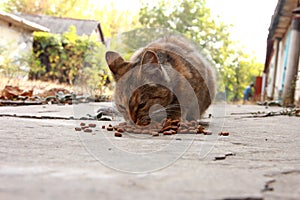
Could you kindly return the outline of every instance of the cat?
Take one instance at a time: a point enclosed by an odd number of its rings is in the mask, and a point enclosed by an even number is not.
[[[178,119],[182,121],[199,119],[204,113],[213,101],[215,94],[215,74],[212,66],[204,57],[195,46],[186,39],[177,35],[169,35],[158,39],[150,43],[145,47],[134,52],[129,61],[125,61],[119,53],[111,51],[107,51],[105,57],[110,70],[116,83],[114,98],[116,106],[126,121],[131,121],[138,125],[145,126],[150,124],[152,120],[161,120],[160,116],[172,119]]]

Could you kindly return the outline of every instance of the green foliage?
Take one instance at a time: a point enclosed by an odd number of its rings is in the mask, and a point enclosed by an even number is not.
[[[94,38],[83,36],[77,36],[76,33],[75,27],[70,27],[70,30],[61,35],[41,32],[35,32],[34,37],[33,54],[30,60],[30,69],[29,78],[33,79],[50,80],[57,81],[61,83],[67,83],[73,85],[84,85],[84,84],[92,90],[99,89],[106,83],[107,75],[108,70],[104,61],[102,60],[104,56],[105,47]]]
[[[140,16],[139,20],[142,25],[147,27],[166,28],[179,32],[198,44],[208,58],[215,66],[218,73],[217,82],[218,80],[218,91],[222,93],[227,93],[227,100],[236,100],[241,98],[243,94],[243,90],[250,82],[254,82],[254,77],[259,75],[259,71],[262,69],[262,64],[257,64],[254,59],[242,52],[242,51],[230,38],[230,34],[229,30],[231,26],[226,24],[220,20],[213,19],[210,13],[210,9],[206,7],[206,0],[182,0],[176,1],[162,0],[156,5],[144,4],[140,11]]]
[[[84,0],[7,0],[4,4],[3,6],[6,11],[11,12],[17,12],[31,14],[42,14],[60,16],[66,16],[70,13],[74,12],[74,11],[77,7],[78,6],[82,6],[82,4],[87,2]]]

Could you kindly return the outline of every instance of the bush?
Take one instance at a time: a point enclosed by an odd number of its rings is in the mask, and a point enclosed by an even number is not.
[[[48,81],[49,80],[61,83],[67,83],[71,85],[85,85],[91,89],[101,89],[101,87],[107,83],[108,77],[107,75],[108,69],[104,60],[105,47],[94,37],[82,36],[77,36],[75,27],[70,27],[69,31],[61,35],[42,32],[34,32],[33,54],[29,60],[30,66],[29,79]]]

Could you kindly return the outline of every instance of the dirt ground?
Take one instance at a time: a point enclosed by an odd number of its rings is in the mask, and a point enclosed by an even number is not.
[[[98,121],[93,121],[97,126],[92,133],[87,133],[73,130],[82,122],[90,123],[92,121],[76,120],[72,120],[72,117],[84,116],[89,113],[93,113],[99,108],[109,106],[109,103],[90,103],[82,105],[51,105],[8,107],[0,107],[0,139],[0,199],[6,200],[31,199],[179,199],[300,199],[300,156],[299,117],[283,115],[273,116],[265,116],[272,111],[276,112],[284,109],[279,107],[269,107],[250,105],[214,105],[209,111],[213,117],[204,121],[210,122],[208,129],[212,130],[212,135],[205,135],[180,134],[155,137],[138,134],[123,134],[122,138],[114,137],[113,133],[100,128],[104,125],[119,123],[122,119],[116,116],[112,122]],[[219,131],[228,131],[230,136],[218,136]],[[55,119],[55,117],[65,117],[67,120]]]

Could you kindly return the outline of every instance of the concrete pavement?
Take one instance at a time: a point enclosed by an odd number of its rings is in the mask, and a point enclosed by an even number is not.
[[[52,105],[20,107],[0,107],[0,114],[7,114],[0,118],[0,200],[27,199],[179,199],[300,199],[300,144],[299,117],[285,115],[265,117],[253,117],[252,113],[278,111],[283,108],[246,105],[224,105],[217,109],[213,119],[205,119],[211,122],[209,129],[213,130],[213,135],[209,136],[199,135],[184,135],[151,137],[142,135],[125,134],[122,138],[113,137],[113,133],[101,129],[101,125],[115,124],[119,123],[120,118],[116,117],[113,122],[95,122],[97,126],[92,133],[77,132],[73,129],[83,120],[70,120],[52,119],[56,116],[60,117],[83,116],[88,113],[92,113],[100,107],[109,104],[89,104],[82,107]],[[217,136],[220,130],[231,132],[229,136]],[[39,120],[28,116],[41,116]],[[220,156],[225,159],[216,160]]]

